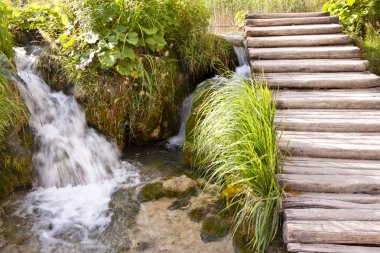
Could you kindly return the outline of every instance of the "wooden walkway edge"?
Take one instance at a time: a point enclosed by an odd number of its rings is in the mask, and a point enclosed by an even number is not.
[[[288,153],[282,173],[278,178],[278,182],[286,188],[282,203],[283,221],[283,236],[290,252],[339,253],[369,253],[380,252],[380,77],[368,72],[368,61],[360,59],[360,49],[350,44],[349,37],[344,33],[337,17],[325,12],[305,13],[246,14],[246,32],[249,56],[254,79],[262,79],[262,72],[269,86],[276,90],[274,95],[277,105],[275,123],[281,135],[280,148]]]

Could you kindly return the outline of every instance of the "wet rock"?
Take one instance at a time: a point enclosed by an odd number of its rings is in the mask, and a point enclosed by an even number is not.
[[[168,180],[163,183],[163,187],[165,190],[172,191],[177,193],[181,196],[187,196],[194,195],[196,192],[197,182],[184,175],[183,175],[179,177],[174,177]]]
[[[184,210],[189,208],[191,204],[191,197],[189,196],[187,197],[181,198],[177,200],[174,201],[168,208],[168,210],[177,210],[179,209]]]
[[[229,231],[229,224],[224,218],[217,215],[212,216],[208,217],[202,222],[201,237],[202,241],[207,242],[221,241],[228,233]]]
[[[151,201],[157,200],[164,197],[176,197],[176,193],[172,191],[165,189],[162,182],[156,182],[154,183],[150,183],[145,185],[140,191],[138,195],[138,199],[142,202]]]
[[[208,208],[204,207],[199,207],[191,210],[188,215],[189,215],[190,219],[195,222],[200,222],[206,217],[210,210]]]

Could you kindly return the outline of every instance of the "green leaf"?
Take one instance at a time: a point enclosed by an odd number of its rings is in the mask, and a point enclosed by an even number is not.
[[[141,26],[140,27],[144,32],[145,33],[148,35],[152,35],[158,32],[158,28],[156,27],[148,28]]]
[[[146,39],[145,42],[149,45],[156,45],[157,43],[157,41],[152,37],[150,37]]]
[[[347,4],[346,2],[347,6],[352,6],[355,2],[355,0],[347,0]]]
[[[135,58],[135,53],[133,49],[134,48],[125,47],[122,53],[122,54],[124,58],[126,57],[132,60],[136,59]]]
[[[72,37],[67,43],[63,44],[63,48],[67,48],[72,46],[73,45],[75,41],[74,37]]]
[[[109,52],[102,52],[98,54],[98,57],[100,62],[103,67],[108,68],[112,67],[115,64],[118,57],[114,54],[110,54]]]
[[[167,44],[166,40],[162,37],[159,37],[155,38],[156,42],[159,47],[163,47]]]
[[[119,25],[115,28],[121,33],[125,33],[127,31],[127,27],[123,25]]]
[[[116,69],[120,74],[125,75],[130,75],[132,73],[133,69],[133,63],[129,62],[123,62],[119,63],[116,67]]]
[[[111,43],[116,44],[118,42],[118,38],[114,35],[112,35],[108,37],[108,41]]]
[[[132,32],[128,34],[127,38],[127,42],[133,45],[137,45],[137,44],[139,40],[138,35],[136,32]]]

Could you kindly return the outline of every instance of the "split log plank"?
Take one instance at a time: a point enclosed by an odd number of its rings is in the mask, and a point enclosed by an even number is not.
[[[247,36],[259,37],[262,36],[284,36],[303,35],[330,34],[334,34],[341,33],[343,30],[342,26],[338,24],[314,24],[310,25],[282,26],[260,27],[246,27],[245,31]]]
[[[310,24],[332,24],[330,23],[338,24],[339,22],[339,17],[337,16],[324,16],[320,17],[306,17],[288,18],[284,18],[262,19],[247,19],[246,22],[246,26],[256,27],[277,26],[301,25]]]
[[[344,34],[326,34],[322,35],[307,35],[285,36],[281,36],[259,37],[247,37],[248,47],[253,48],[260,48],[283,47],[302,47],[321,46],[344,45],[349,45],[350,43],[349,36]]]
[[[312,73],[319,72],[363,72],[367,70],[368,66],[368,61],[364,60],[346,59],[300,59],[296,60],[257,60],[251,61],[252,71],[259,73],[265,72],[266,73],[276,73],[299,72],[314,72]]]
[[[380,176],[354,175],[311,175],[287,174],[283,174],[278,176],[278,182],[282,185],[292,190],[292,191],[311,192],[341,193],[363,193],[380,194]]]
[[[283,198],[287,201],[293,201],[292,198],[296,198],[299,200],[311,199],[326,200],[330,200],[343,202],[347,202],[357,204],[380,204],[380,195],[368,194],[361,194],[357,193],[353,194],[333,193],[308,192],[285,192]]]
[[[309,243],[316,244],[314,243],[329,244],[329,243],[336,244],[344,243],[355,244],[380,244],[380,222],[362,221],[285,221],[283,229],[283,235],[286,243]]]
[[[262,14],[246,14],[246,19],[265,19],[284,18],[291,18],[310,17],[317,17],[330,16],[330,13],[328,12],[303,12],[301,13],[282,13]]]
[[[336,209],[314,208],[310,208],[306,209],[285,209],[283,213],[283,218],[284,216],[285,221],[292,221],[296,220],[305,221],[380,221],[380,210],[374,210],[368,211],[368,209]]]
[[[283,198],[282,205],[282,209],[295,208],[319,208],[342,209],[366,209],[370,211],[372,210],[376,210],[380,209],[380,204],[362,204],[345,201],[330,199],[324,199],[312,198],[302,197],[302,194],[301,197],[291,197]]]
[[[276,59],[345,59],[360,58],[360,48],[353,46],[321,46],[319,47],[292,47],[270,48],[249,48],[249,55],[251,59],[271,60]]]
[[[295,243],[291,243],[287,245],[287,247],[288,251],[292,252],[319,253],[378,253],[380,252],[380,248],[379,247],[375,247],[353,246],[346,245],[328,244],[305,244]]]
[[[277,108],[307,109],[305,108],[314,109],[380,109],[380,89],[357,90],[323,90],[325,91],[317,90],[279,90],[274,93]],[[345,85],[349,84],[349,80],[346,80],[340,84]],[[375,85],[379,81],[375,80],[372,84]],[[356,82],[353,77],[352,83]],[[340,78],[338,74],[336,78]],[[291,79],[289,83],[293,82]],[[313,84],[317,85],[318,83]]]

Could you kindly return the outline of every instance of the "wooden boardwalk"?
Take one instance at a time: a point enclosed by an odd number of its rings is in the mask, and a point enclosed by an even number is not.
[[[278,175],[278,181],[285,186],[286,193],[283,199],[283,236],[290,252],[349,253],[380,252],[380,77],[367,71],[368,62],[360,59],[360,49],[350,44],[349,37],[343,33],[338,17],[332,17],[327,13],[282,13],[266,15],[246,15],[246,32],[252,69],[256,78],[260,80],[263,72],[270,87],[274,88],[278,108],[275,121],[282,134],[280,147],[289,153],[284,165],[283,174]]]

